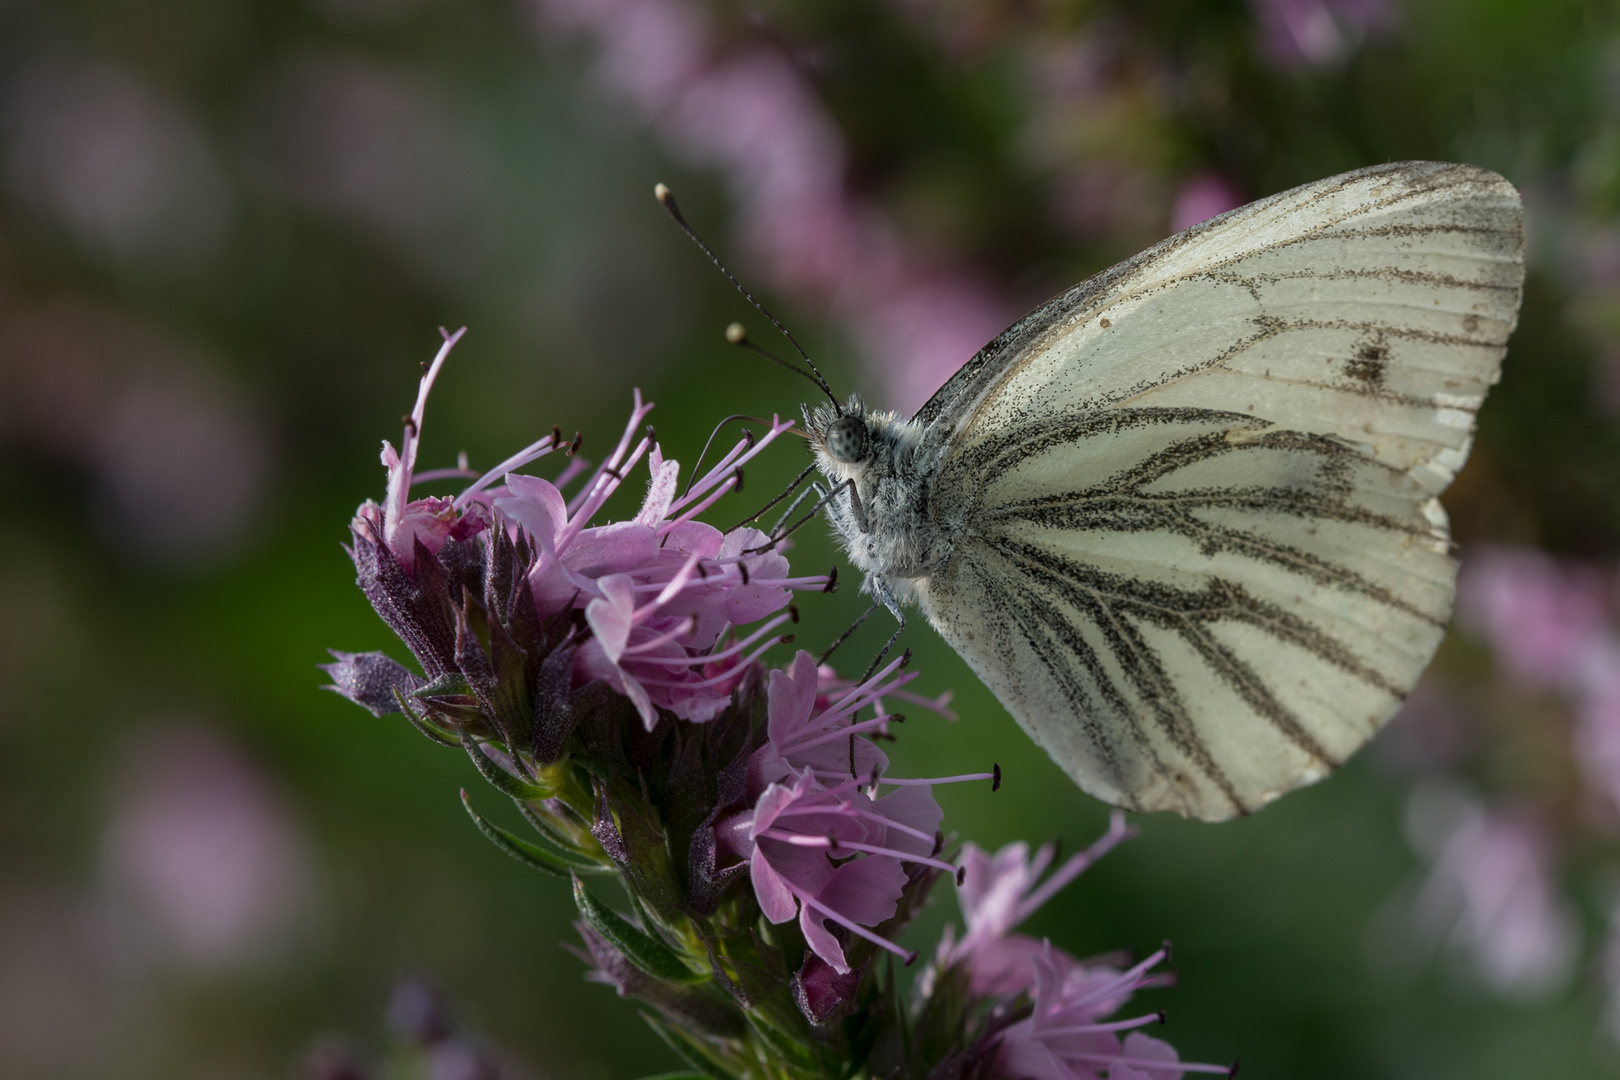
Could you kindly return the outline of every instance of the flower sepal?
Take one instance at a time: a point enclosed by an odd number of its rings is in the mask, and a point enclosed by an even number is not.
[[[576,875],[573,879],[573,893],[577,908],[588,925],[644,973],[662,981],[682,985],[711,979],[709,973],[696,971],[676,954],[667,944],[654,934],[641,929],[614,911],[591,893]]]
[[[613,872],[611,866],[601,862],[592,862],[574,855],[551,852],[490,822],[475,811],[466,790],[462,789],[459,795],[464,807],[480,832],[498,848],[521,863],[553,876],[567,878],[572,874],[601,874]]]

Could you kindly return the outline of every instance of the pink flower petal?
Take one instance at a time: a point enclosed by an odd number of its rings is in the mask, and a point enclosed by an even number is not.
[[[786,880],[772,867],[760,849],[756,847],[750,859],[750,879],[763,914],[772,924],[779,924],[793,918],[798,912],[798,902]]]
[[[627,575],[613,574],[600,579],[597,584],[603,596],[592,600],[586,605],[585,614],[586,620],[608,660],[617,665],[628,643],[635,611],[633,584]]]
[[[851,970],[838,940],[825,926],[825,916],[805,904],[800,917],[800,926],[807,944],[814,953],[831,966],[840,974],[846,974]]]
[[[664,519],[677,491],[679,465],[674,459],[653,464],[653,475],[643,507],[634,520],[637,524],[654,528]]]
[[[833,872],[829,881],[816,895],[817,901],[852,921],[867,926],[876,925],[894,916],[897,902],[906,881],[906,874],[899,860],[884,856],[871,856],[856,859],[839,865]]]
[[[555,557],[555,539],[567,521],[566,501],[555,486],[544,479],[518,474],[509,474],[505,480],[510,494],[499,496],[494,500],[495,507],[501,514],[523,526],[534,538],[541,551],[550,557]]]

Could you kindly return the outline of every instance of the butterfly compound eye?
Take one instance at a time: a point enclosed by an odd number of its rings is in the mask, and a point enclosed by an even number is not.
[[[856,463],[864,459],[868,450],[868,432],[863,420],[855,416],[845,415],[833,421],[828,427],[825,436],[827,451],[834,460],[844,463]]]

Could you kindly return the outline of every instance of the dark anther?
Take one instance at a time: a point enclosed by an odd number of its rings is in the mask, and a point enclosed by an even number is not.
[[[827,583],[824,587],[823,592],[828,594],[836,592],[837,588],[837,567],[835,566],[829,571]]]
[[[742,469],[738,467],[734,469],[735,484],[732,489],[733,492],[742,491],[744,484],[744,478]]]
[[[909,967],[913,965],[918,958],[919,954],[917,951],[913,950],[908,955],[904,962],[904,966]]]
[[[778,641],[779,644],[788,644],[793,643],[796,639],[796,635],[792,634],[779,636]]]
[[[736,564],[739,570],[743,585],[746,586],[750,584],[749,573],[745,562],[740,562]]]
[[[1235,1059],[1227,1073],[1229,1080],[1239,1074],[1240,1061]]]
[[[798,610],[795,605],[790,605],[789,610],[790,622],[796,624],[800,621],[800,615]]]
[[[701,560],[700,560],[695,564],[695,568],[699,574],[701,579],[706,581],[707,577],[707,572]]]
[[[419,361],[420,366],[424,372],[430,370],[430,363],[426,361]]]
[[[552,445],[556,446],[562,443],[563,438],[561,429],[559,425],[554,424],[552,434]]]
[[[912,657],[912,651],[909,647],[904,650],[901,658],[898,670],[905,670],[909,664]]]
[[[956,883],[959,887],[964,883],[965,877],[965,865],[957,867],[956,878]]]
[[[570,446],[565,452],[566,456],[572,457],[581,448],[583,441],[583,437],[581,432],[576,431],[576,434]]]
[[[1172,962],[1173,952],[1171,942],[1167,940],[1162,942],[1161,947],[1164,953],[1164,963],[1168,965]]]
[[[879,768],[874,765],[869,778],[868,785],[874,787],[878,785],[881,776]]]
[[[903,714],[891,714],[887,717],[887,721],[892,723],[901,724],[905,722],[906,718]]]
[[[829,843],[829,852],[836,853],[839,849],[840,845],[837,836],[833,834],[828,834],[827,839]]]
[[[993,763],[992,778],[992,792],[998,791],[1002,781],[1002,775],[1001,768],[998,763]]]
[[[1161,1009],[1157,1014],[1158,1020],[1161,1025],[1167,1023],[1167,1013]]]
[[[945,843],[945,838],[942,831],[936,830],[933,847],[930,853],[930,857],[934,857],[938,855],[943,848]]]
[[[612,476],[614,479],[622,481],[624,478],[622,474],[612,467],[604,466],[602,471],[607,475]]]
[[[649,424],[646,427],[646,436],[651,446],[656,446],[658,442],[656,431],[653,425]]]
[[[416,423],[411,415],[407,414],[401,417],[402,423],[411,434],[416,434],[417,430]]]
[[[752,448],[755,444],[755,437],[751,429],[741,428],[743,438],[749,448]]]

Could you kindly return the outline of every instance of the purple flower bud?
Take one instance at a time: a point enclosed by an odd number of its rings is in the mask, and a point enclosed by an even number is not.
[[[328,673],[333,682],[324,688],[335,691],[379,717],[401,711],[395,692],[408,698],[417,685],[415,677],[403,666],[380,652],[359,654],[328,650],[335,659],[335,663],[316,665]]]
[[[795,1000],[804,1016],[814,1025],[822,1026],[856,1011],[855,995],[868,965],[864,964],[848,972],[840,973],[815,953],[805,955],[804,964],[792,978],[792,988]]]

